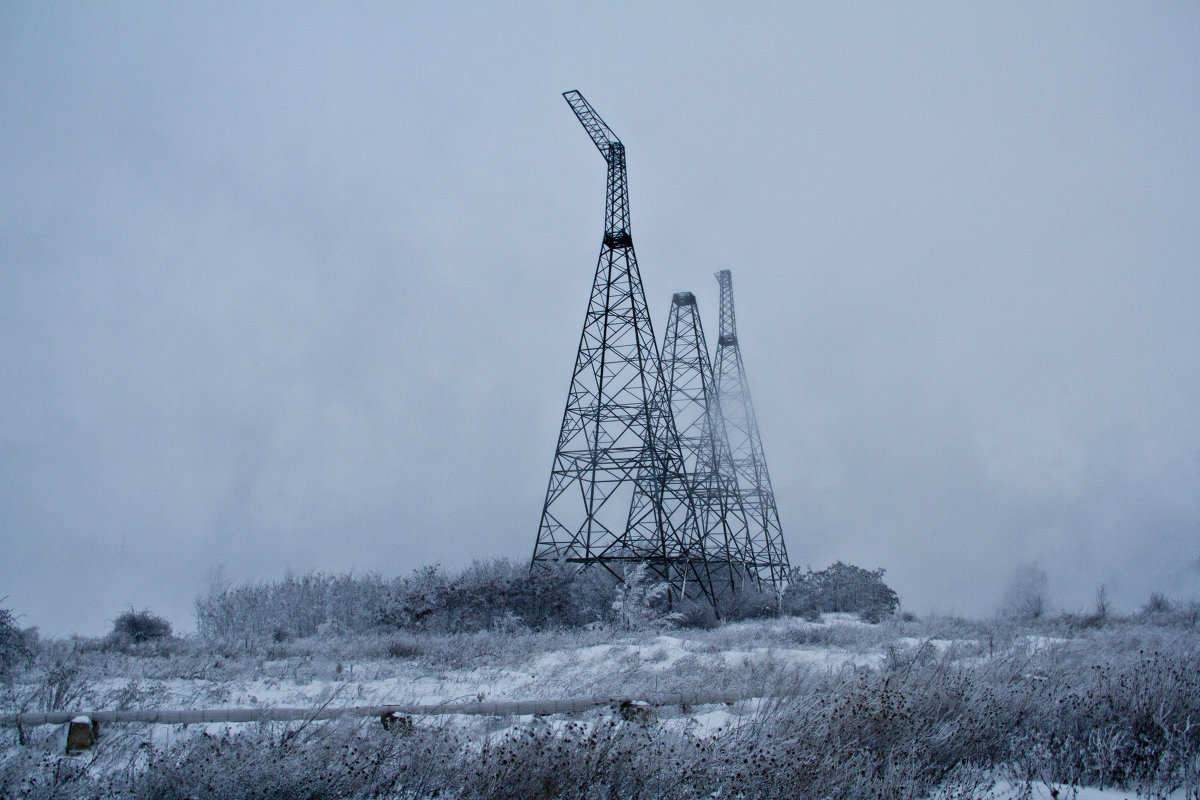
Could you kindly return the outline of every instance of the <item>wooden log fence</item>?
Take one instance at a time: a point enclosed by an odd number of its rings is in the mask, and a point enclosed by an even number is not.
[[[86,717],[93,723],[131,723],[186,724],[329,720],[343,717],[384,718],[391,716],[483,715],[487,716],[544,715],[582,712],[598,707],[630,708],[641,705],[686,707],[716,704],[729,704],[764,696],[762,690],[657,693],[642,697],[628,697],[601,695],[543,700],[485,701],[427,704],[410,703],[344,707],[267,707],[245,708],[89,710],[9,713],[0,715],[0,726],[32,726],[70,723],[75,718]]]

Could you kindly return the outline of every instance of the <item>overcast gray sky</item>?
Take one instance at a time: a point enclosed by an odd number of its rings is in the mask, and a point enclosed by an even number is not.
[[[428,562],[530,556],[603,226],[604,164],[559,93],[579,88],[627,145],[635,243],[660,337],[673,291],[695,291],[710,332],[716,330],[716,269],[733,270],[742,345],[792,562],[880,565],[911,610],[991,614],[1016,563],[1041,563],[1058,608],[1086,608],[1102,583],[1118,607],[1135,608],[1153,591],[1200,597],[1200,3],[1127,3],[133,4],[0,4],[0,597],[44,633],[101,633],[124,607],[151,608],[185,631],[214,567],[232,581],[277,578],[287,570],[406,572]]]

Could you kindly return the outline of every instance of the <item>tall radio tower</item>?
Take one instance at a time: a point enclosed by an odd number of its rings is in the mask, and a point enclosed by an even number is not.
[[[702,594],[714,601],[698,526],[631,237],[625,147],[579,92],[570,90],[563,95],[607,163],[607,184],[605,229],[532,559],[532,566],[560,560],[585,565],[599,564],[620,578],[622,563],[644,562],[678,594]]]
[[[701,531],[704,535],[706,560],[717,592],[739,589],[744,578],[758,579],[749,527],[738,485],[723,417],[695,296],[690,292],[680,292],[673,296],[662,352],[662,367]]]
[[[783,585],[789,565],[775,501],[737,337],[731,274],[729,270],[722,270],[716,274],[720,288],[720,327],[715,362],[717,396],[725,419],[737,484],[750,528],[750,556],[747,560],[761,579],[780,589]]]

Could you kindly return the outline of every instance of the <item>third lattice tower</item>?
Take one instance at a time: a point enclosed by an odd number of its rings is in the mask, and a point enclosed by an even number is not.
[[[716,392],[726,424],[733,466],[742,503],[746,513],[750,532],[750,552],[746,561],[761,579],[782,588],[789,567],[787,554],[757,422],[753,407],[737,335],[731,275],[729,269],[716,273],[720,288],[719,336],[715,360]]]

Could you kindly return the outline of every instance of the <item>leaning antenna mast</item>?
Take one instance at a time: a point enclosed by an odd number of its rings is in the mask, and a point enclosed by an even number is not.
[[[562,560],[587,566],[599,564],[620,579],[624,562],[644,562],[679,594],[693,588],[714,600],[702,553],[702,543],[659,362],[659,356],[631,238],[625,147],[578,91],[568,91],[563,95],[607,163],[605,229],[550,477],[531,566]]]
[[[782,587],[789,565],[776,505],[737,336],[731,274],[729,270],[722,270],[716,274],[720,288],[720,325],[715,370],[716,392],[726,424],[737,483],[750,527],[750,562],[760,578],[778,588]]]

